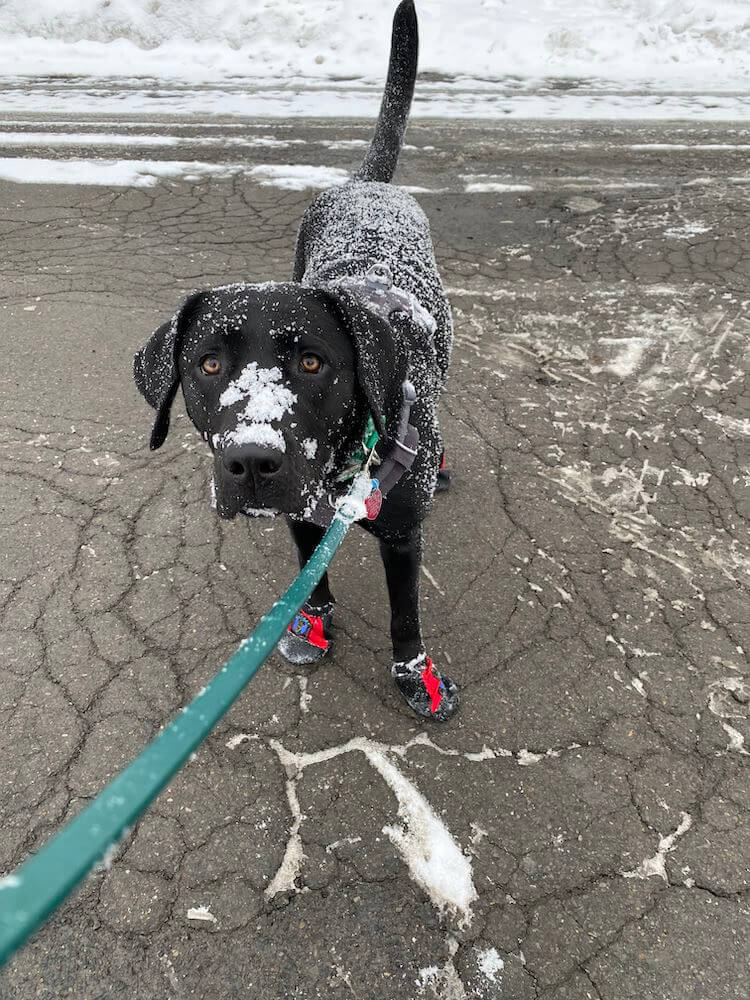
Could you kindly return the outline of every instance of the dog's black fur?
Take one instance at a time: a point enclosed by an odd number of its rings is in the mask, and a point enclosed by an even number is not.
[[[411,420],[420,432],[419,452],[412,468],[387,495],[377,520],[359,523],[379,539],[391,604],[394,661],[411,661],[423,653],[418,604],[423,522],[435,489],[442,448],[436,409],[450,358],[452,335],[451,315],[436,266],[427,219],[412,197],[388,184],[395,169],[414,88],[418,47],[416,14],[412,0],[403,0],[395,13],[388,79],[372,144],[353,182],[322,192],[307,209],[299,231],[292,283],[240,284],[198,292],[187,299],[171,322],[160,327],[135,357],[135,380],[142,394],[157,411],[150,447],[158,449],[168,435],[170,406],[181,386],[190,418],[212,448],[217,511],[220,515],[286,513],[302,565],[308,559],[324,532],[309,519],[321,496],[346,490],[335,479],[362,436],[369,411],[382,438],[377,450],[383,459],[394,442],[402,405],[403,381],[408,378],[418,393]],[[410,292],[435,320],[434,334],[404,312],[392,313],[389,322],[374,313],[356,292],[337,286],[337,278],[362,278],[375,263],[389,266],[395,286]],[[319,607],[333,601],[326,575],[310,598]],[[238,412],[250,398],[254,408],[249,429]]]

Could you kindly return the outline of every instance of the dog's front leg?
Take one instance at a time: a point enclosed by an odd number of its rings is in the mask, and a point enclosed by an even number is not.
[[[423,543],[421,526],[409,534],[394,541],[380,541],[380,550],[385,570],[391,610],[391,634],[394,662],[405,662],[424,654],[419,611],[419,588]]]
[[[329,586],[328,574],[325,573],[306,602],[294,618],[277,648],[286,659],[295,664],[313,663],[321,659],[329,651],[331,639],[330,632],[334,607],[334,599]],[[288,518],[288,524],[297,548],[300,567],[304,566],[325,534],[325,530],[317,525]]]
[[[391,608],[391,635],[393,647],[392,676],[397,686],[411,708],[419,715],[443,722],[456,712],[459,700],[457,684],[439,672],[425,652],[421,632],[419,608],[419,589],[423,542],[421,527],[400,538],[379,543],[385,570]]]

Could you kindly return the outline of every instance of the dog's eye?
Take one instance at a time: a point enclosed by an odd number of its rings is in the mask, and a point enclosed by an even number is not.
[[[210,376],[218,375],[221,370],[221,363],[217,357],[210,355],[203,358],[200,363],[200,367],[203,373]]]
[[[319,373],[323,365],[322,359],[316,355],[311,353],[305,353],[300,360],[300,367],[303,372],[307,374],[315,374]]]

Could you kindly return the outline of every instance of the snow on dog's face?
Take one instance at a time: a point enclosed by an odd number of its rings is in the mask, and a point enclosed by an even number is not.
[[[158,410],[151,441],[152,448],[161,446],[168,431],[170,406],[181,385],[189,416],[214,453],[214,493],[217,512],[226,519],[238,514],[269,515],[284,513],[309,518],[360,439],[369,409],[385,438],[398,415],[403,367],[399,364],[390,327],[349,298],[291,284],[227,286],[193,294],[168,325],[161,326],[135,358],[135,380],[144,396]]]

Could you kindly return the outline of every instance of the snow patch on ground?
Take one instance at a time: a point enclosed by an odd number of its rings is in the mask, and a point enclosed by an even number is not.
[[[721,722],[722,727],[729,738],[729,742],[726,750],[740,753],[741,755],[750,756],[750,752],[745,747],[745,738],[740,732],[726,722]]]
[[[128,146],[143,145],[153,147],[177,145],[186,141],[182,137],[133,134],[105,133],[70,133],[18,131],[14,132],[0,132],[0,146],[18,146],[23,147],[43,145],[62,146],[100,145],[105,146]],[[200,139],[194,142],[202,143]]]
[[[296,791],[296,782],[295,778],[289,778],[286,783],[287,798],[293,820],[283,859],[280,866],[271,882],[264,891],[266,898],[270,899],[280,892],[299,892],[296,882],[306,855],[305,855],[299,830],[303,819]]]
[[[531,185],[495,180],[486,180],[478,179],[483,175],[465,175],[463,178],[465,185],[464,189],[466,193],[502,193],[525,192],[534,190]]]
[[[732,438],[750,435],[750,418],[738,418],[722,413],[704,408],[698,408],[704,418],[718,425],[724,432],[728,438]]]
[[[494,946],[477,952],[477,963],[479,970],[491,983],[498,984],[502,982],[501,974],[505,964]]]
[[[187,910],[187,919],[213,923],[217,923],[217,919],[210,911],[209,905],[198,905]]]
[[[364,751],[370,762],[381,775],[394,793],[399,803],[398,814],[402,821],[401,825],[386,826],[383,830],[390,838],[408,866],[413,880],[422,887],[441,912],[449,911],[459,914],[464,925],[471,921],[471,905],[478,897],[473,883],[470,859],[465,856],[442,821],[419,791],[381,751],[370,747]]]
[[[623,877],[628,878],[646,879],[653,876],[657,876],[668,882],[665,864],[666,855],[674,849],[677,840],[687,832],[692,827],[692,818],[687,812],[682,812],[679,826],[670,834],[660,839],[656,854],[650,858],[645,858],[636,869],[628,872],[621,872]]]
[[[225,177],[241,168],[233,165],[201,163],[196,161],[162,161],[142,160],[68,159],[62,160],[30,157],[0,158],[0,180],[29,184],[68,184],[116,187],[150,187],[158,184],[161,179],[179,177],[191,179],[209,175]]]
[[[710,231],[711,227],[700,223],[687,223],[681,226],[673,227],[666,229],[664,234],[667,238],[680,239],[690,239],[691,237],[704,234]]]
[[[601,337],[597,343],[615,348],[614,356],[609,362],[602,366],[592,366],[591,371],[595,373],[605,370],[619,378],[625,378],[633,374],[638,368],[647,349],[651,343],[650,339],[642,337],[633,337],[619,338]]]
[[[460,926],[467,926],[472,920],[472,905],[478,897],[473,883],[471,863],[444,823],[412,781],[404,775],[389,757],[389,753],[404,752],[406,748],[388,747],[363,737],[357,737],[342,745],[311,753],[292,753],[276,740],[269,741],[287,772],[287,795],[293,819],[284,859],[266,892],[268,899],[280,891],[299,891],[295,883],[305,856],[299,830],[303,818],[296,793],[296,784],[306,767],[354,751],[361,751],[387,783],[397,800],[400,823],[386,826],[383,830],[389,837],[407,865],[411,877],[425,892],[441,914],[449,913],[457,918]]]
[[[349,179],[349,172],[343,169],[303,164],[273,164],[256,166],[249,169],[248,173],[252,176],[263,186],[272,186],[288,190],[300,191],[310,189],[325,188],[346,183]]]
[[[469,1000],[469,997],[454,965],[454,958],[458,948],[458,943],[453,937],[449,936],[446,943],[448,948],[449,956],[443,966],[428,966],[420,969],[416,983],[420,996],[426,995],[429,989],[430,995],[438,1000]]]

